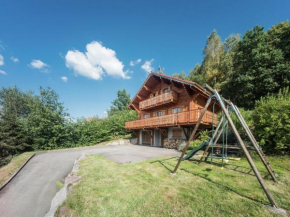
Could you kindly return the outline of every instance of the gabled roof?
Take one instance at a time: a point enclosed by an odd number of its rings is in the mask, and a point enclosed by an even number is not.
[[[137,103],[141,100],[137,97],[138,95],[140,96],[142,92],[146,91],[146,90],[145,86],[149,83],[155,80],[155,83],[159,79],[170,82],[170,83],[173,82],[179,83],[183,85],[188,86],[195,90],[200,92],[206,98],[210,96],[210,93],[207,91],[200,85],[195,82],[190,81],[174,77],[163,74],[158,73],[154,72],[151,72],[146,79],[136,94],[133,98],[128,107],[134,109],[134,106],[131,105],[134,103],[138,104]]]

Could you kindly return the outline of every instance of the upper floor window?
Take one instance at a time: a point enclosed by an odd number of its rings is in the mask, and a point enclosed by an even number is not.
[[[170,91],[168,90],[170,89],[167,88],[163,89],[164,94],[165,93],[168,93]]]
[[[155,114],[158,116],[162,116],[163,113],[160,111]]]
[[[172,113],[176,114],[174,113],[180,113],[181,112],[181,108],[174,108],[172,111]]]
[[[142,117],[144,117],[144,119],[150,118],[150,114],[146,114]]]

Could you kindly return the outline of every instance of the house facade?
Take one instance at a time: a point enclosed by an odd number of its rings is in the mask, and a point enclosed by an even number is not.
[[[137,138],[137,143],[141,145],[149,145],[168,148],[177,148],[183,141],[187,141],[210,94],[199,85],[197,83],[177,78],[158,73],[151,72],[130,103],[128,107],[138,112],[138,120],[127,122],[125,124],[126,129],[132,130]],[[214,100],[211,103],[203,118],[199,130],[212,127],[213,118],[215,123],[217,122],[217,115],[212,112]],[[215,108],[216,113],[220,108]]]

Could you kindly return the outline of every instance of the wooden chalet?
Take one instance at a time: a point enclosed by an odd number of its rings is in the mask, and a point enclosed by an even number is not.
[[[201,86],[197,83],[173,77],[163,74],[151,72],[130,103],[128,107],[138,112],[138,120],[130,121],[125,124],[126,129],[132,130],[135,134],[137,138],[137,143],[141,145],[149,145],[161,147],[167,147],[174,143],[173,147],[168,148],[177,148],[180,143],[184,140],[187,140],[210,94]],[[209,106],[209,108],[202,120],[200,128],[210,128],[212,124],[213,114],[212,110],[213,106]],[[216,124],[217,122],[217,116],[215,113],[214,118]],[[215,111],[219,110],[217,107]],[[213,104],[214,100],[210,103]]]

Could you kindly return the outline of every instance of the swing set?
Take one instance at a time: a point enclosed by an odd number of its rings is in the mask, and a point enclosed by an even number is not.
[[[205,91],[208,90],[211,94],[208,99],[199,117],[191,135],[172,173],[175,174],[182,160],[185,160],[190,158],[196,153],[200,150],[205,148],[204,152],[199,161],[200,164],[205,157],[205,162],[209,157],[212,163],[214,158],[222,160],[222,170],[224,167],[224,163],[228,161],[229,159],[227,155],[228,147],[228,143],[227,138],[229,125],[237,139],[239,144],[247,159],[258,181],[265,193],[270,203],[274,208],[278,208],[277,204],[269,190],[268,190],[262,177],[256,166],[235,125],[231,118],[232,113],[234,113],[241,124],[252,144],[263,164],[272,178],[274,182],[277,182],[274,172],[266,158],[262,150],[241,114],[237,106],[236,106],[231,102],[225,99],[220,96],[217,90],[213,89],[209,86],[205,84]],[[194,139],[202,119],[206,112],[212,100],[214,100],[213,107],[213,114],[215,114],[215,106],[217,102],[222,110],[222,114],[218,123],[216,129],[214,129],[214,116],[212,122],[212,133],[211,137],[207,142],[203,142],[200,146],[194,149],[185,157],[185,154],[192,140]],[[214,148],[217,142],[222,135],[222,152],[221,157],[217,156],[213,156],[213,152]]]

